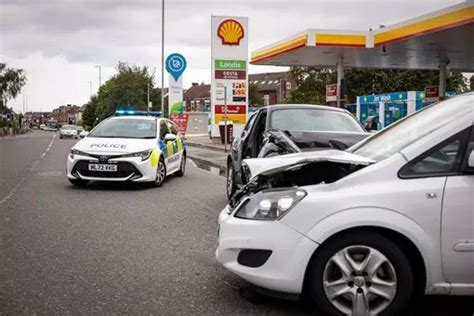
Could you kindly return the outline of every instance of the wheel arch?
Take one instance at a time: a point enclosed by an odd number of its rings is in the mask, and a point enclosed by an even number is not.
[[[422,295],[427,287],[427,269],[425,260],[419,248],[413,240],[412,240],[404,234],[393,229],[381,226],[368,225],[364,226],[358,226],[342,229],[327,237],[314,252],[306,267],[303,285],[303,292],[306,292],[308,276],[312,260],[313,260],[317,257],[322,245],[328,243],[342,235],[349,234],[355,234],[361,232],[374,232],[382,235],[388,238],[398,245],[399,245],[403,252],[407,254],[407,258],[409,261],[412,268],[415,279],[415,291],[416,295]]]

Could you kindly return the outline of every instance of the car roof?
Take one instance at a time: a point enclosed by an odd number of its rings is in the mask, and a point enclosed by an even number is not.
[[[346,112],[348,111],[342,108],[338,108],[325,105],[300,104],[274,104],[276,105],[271,105],[263,107],[262,109],[266,109],[270,111],[274,110],[283,109],[302,109],[300,108],[306,109],[304,108],[311,109],[315,109],[327,111],[332,111],[344,113],[348,113]]]

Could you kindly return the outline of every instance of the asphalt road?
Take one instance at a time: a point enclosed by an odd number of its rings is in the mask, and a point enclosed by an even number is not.
[[[130,185],[95,183],[85,188],[78,188],[71,186],[65,177],[66,157],[75,140],[62,140],[47,132],[35,132],[29,135],[11,139],[0,139],[0,314],[61,314],[65,313],[100,314],[106,313],[137,314],[309,314],[313,311],[296,302],[256,295],[248,284],[221,268],[214,259],[217,231],[216,216],[226,203],[225,179],[194,167],[190,162],[183,178],[170,177],[162,188],[150,188],[140,185]],[[413,310],[413,315],[473,315],[474,311],[469,298],[436,297],[422,299]]]

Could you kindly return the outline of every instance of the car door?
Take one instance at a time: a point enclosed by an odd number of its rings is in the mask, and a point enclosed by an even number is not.
[[[439,243],[440,255],[439,259],[442,266],[445,280],[451,282],[466,282],[473,279],[472,261],[467,260],[472,254],[457,252],[453,248],[465,238],[472,237],[472,180],[460,172],[471,128],[468,128],[446,139],[408,163],[400,170],[399,175],[403,182],[403,188],[394,192],[401,192],[405,189],[404,198],[399,203],[405,205],[411,205],[416,212],[412,212],[412,216],[417,220],[429,223],[425,227],[426,231],[432,234],[433,243]],[[468,276],[469,265],[471,265],[471,275]],[[428,218],[425,214],[431,214]]]
[[[448,282],[455,283],[471,283],[471,292],[474,293],[474,168],[468,166],[468,161],[470,156],[474,151],[474,130],[471,126],[470,133],[462,161],[459,175],[452,176],[448,176],[445,187],[442,210],[442,250],[443,270],[445,277]],[[457,287],[452,287],[455,293]]]
[[[266,124],[267,113],[266,109],[262,109],[256,116],[256,118],[251,128],[245,138],[242,144],[241,156],[239,160],[250,158],[256,158],[261,147],[262,135],[265,130]]]
[[[171,157],[171,163],[170,161],[171,167],[169,167],[173,170],[177,169],[180,167],[181,157],[183,150],[182,140],[181,140],[178,129],[174,122],[170,121],[171,120],[166,120],[170,133],[176,136],[176,139],[172,142],[173,152],[172,156]]]
[[[164,119],[160,119],[160,149],[165,159],[166,169],[167,167],[167,172],[169,172],[173,170],[173,164],[174,146],[172,141],[165,142],[165,136],[170,133],[170,131],[168,127],[168,125]]]

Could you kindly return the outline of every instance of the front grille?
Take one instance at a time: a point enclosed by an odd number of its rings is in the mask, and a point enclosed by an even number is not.
[[[123,178],[128,177],[133,174],[133,178],[137,178],[142,177],[142,175],[137,168],[134,167],[132,163],[126,162],[118,162],[113,164],[117,166],[117,172],[112,172],[88,171],[88,165],[90,162],[85,160],[81,160],[76,163],[72,171],[73,174],[77,174],[78,171],[82,176],[88,177],[103,178]],[[98,162],[91,162],[94,163],[100,163]]]

